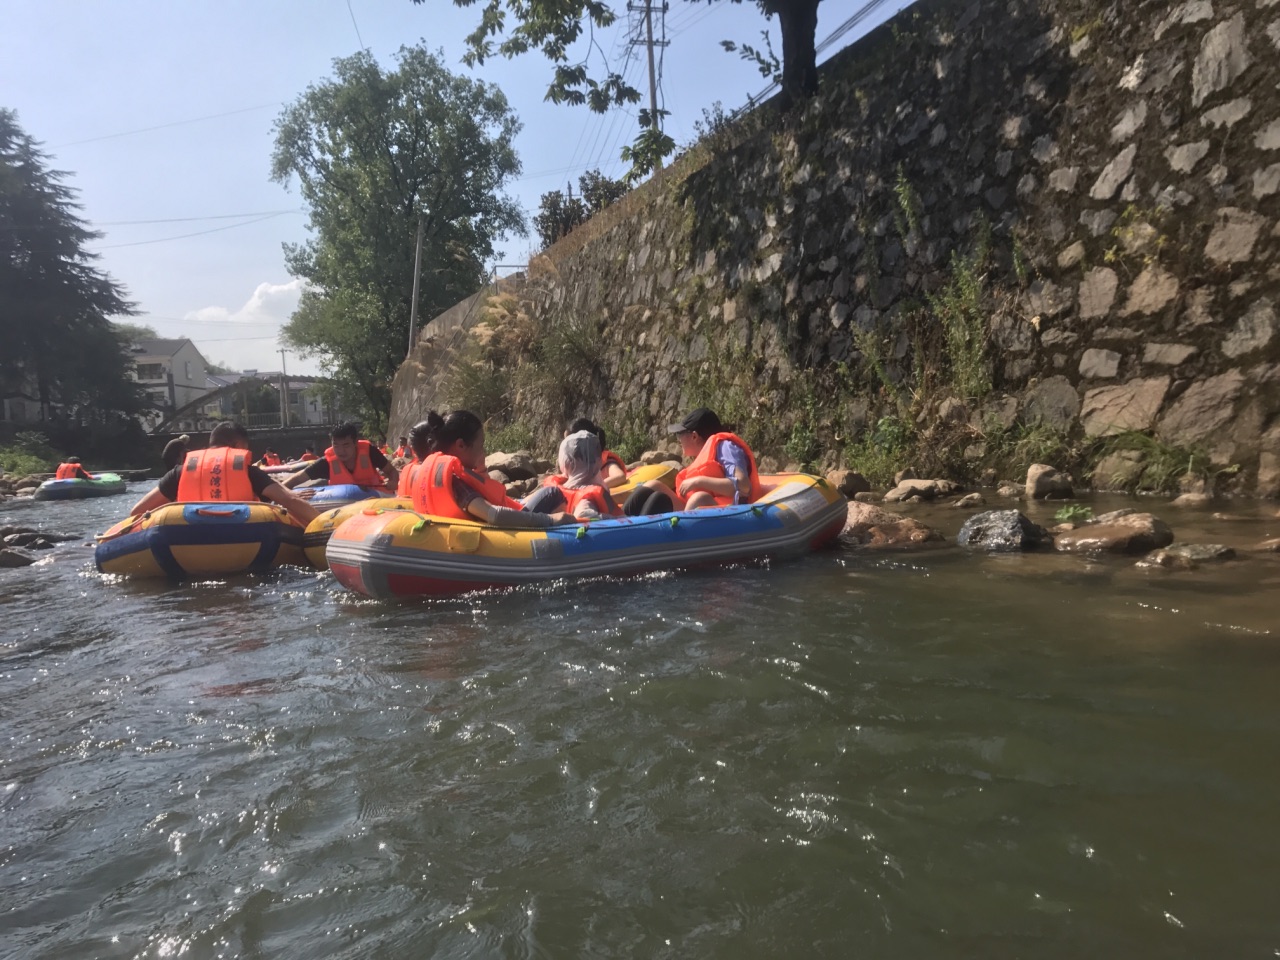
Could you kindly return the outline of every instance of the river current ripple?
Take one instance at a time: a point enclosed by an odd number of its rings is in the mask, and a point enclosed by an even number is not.
[[[116,581],[93,572],[89,548],[69,543],[36,567],[2,573],[0,597],[0,956],[30,958],[684,957],[1273,956],[1280,948],[1276,900],[1280,658],[1280,560],[1261,558],[1196,574],[1136,573],[1130,561],[973,557],[956,550],[875,558],[836,550],[786,564],[577,582],[455,600],[401,605],[363,601],[314,571],[182,585]],[[121,502],[6,506],[0,521],[93,533],[121,511]],[[1258,510],[1241,540],[1280,533]]]

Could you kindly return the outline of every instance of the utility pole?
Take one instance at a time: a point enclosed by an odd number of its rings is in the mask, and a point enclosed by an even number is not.
[[[421,212],[418,219],[412,291],[410,326],[407,358],[411,358],[415,344],[417,314],[418,308],[420,269],[423,240],[423,216]]]
[[[280,349],[282,364],[282,368],[280,381],[281,403],[281,426],[286,428],[289,426],[288,403],[288,385],[286,367],[286,350]]]
[[[633,45],[642,42],[646,43],[647,51],[650,97],[650,120],[654,129],[661,130],[661,125],[657,103],[657,84],[655,68],[654,46],[666,47],[670,42],[664,39],[655,42],[653,32],[653,14],[655,10],[665,15],[669,5],[664,1],[659,7],[648,3],[642,5],[628,3],[628,11],[642,11],[645,16],[646,37],[644,41],[634,38],[629,41]],[[660,157],[656,165],[657,170],[663,169]]]

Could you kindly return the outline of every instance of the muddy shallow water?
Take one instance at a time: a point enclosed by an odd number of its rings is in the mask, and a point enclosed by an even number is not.
[[[1243,550],[1280,532],[1274,504],[1219,504],[1239,520],[1122,498],[1099,498],[1096,511],[1134,504],[1164,517],[1182,542],[1229,543],[1243,559],[1188,572],[1137,569],[1131,558],[973,555],[957,548],[880,555],[834,550],[792,563],[577,582],[441,602],[380,604],[345,594],[328,575],[303,570],[189,585],[117,582],[93,573],[89,548],[68,543],[35,567],[0,573],[0,955],[18,957],[681,957],[872,956],[1273,955],[1280,947],[1274,883],[1280,850],[1274,812],[1280,750],[1280,557]],[[122,512],[129,497],[70,504],[7,503],[0,521],[91,533]],[[902,509],[953,536],[968,512],[933,505]],[[1055,507],[1018,505],[1047,526]]]

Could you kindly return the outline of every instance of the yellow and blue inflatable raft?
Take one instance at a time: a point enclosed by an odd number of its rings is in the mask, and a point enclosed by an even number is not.
[[[128,518],[98,537],[95,553],[96,568],[101,572],[136,577],[166,577],[177,579],[264,571],[281,565],[304,565],[303,528],[278,506],[266,503],[204,503],[170,503],[137,517]]]
[[[507,587],[566,577],[633,574],[655,570],[802,554],[835,540],[846,523],[847,500],[822,478],[796,474],[771,477],[773,489],[754,504],[648,516],[617,518],[539,530],[500,529],[479,523],[426,516],[407,510],[384,511],[370,504],[335,529],[327,547],[327,563],[339,581],[350,590],[375,598],[458,594],[481,589]]]

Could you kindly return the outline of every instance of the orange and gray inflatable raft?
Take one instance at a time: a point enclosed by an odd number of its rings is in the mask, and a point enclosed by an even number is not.
[[[479,523],[426,516],[410,511],[363,510],[335,529],[327,549],[328,566],[347,589],[376,598],[458,594],[479,589],[508,587],[565,577],[635,574],[648,571],[801,554],[834,541],[846,523],[847,501],[824,479],[796,474],[765,478],[774,487],[755,504],[637,517],[626,517],[534,530],[499,529]]]
[[[303,545],[307,560],[314,567],[321,570],[327,569],[327,546],[334,531],[350,519],[368,510],[380,511],[393,510],[412,510],[412,501],[405,497],[386,497],[375,501],[366,500],[325,510],[308,525],[303,536]]]
[[[170,503],[137,517],[128,518],[98,537],[94,560],[100,572],[137,577],[166,577],[177,579],[264,571],[281,565],[304,565],[303,528],[280,507],[265,503],[203,503]]]

